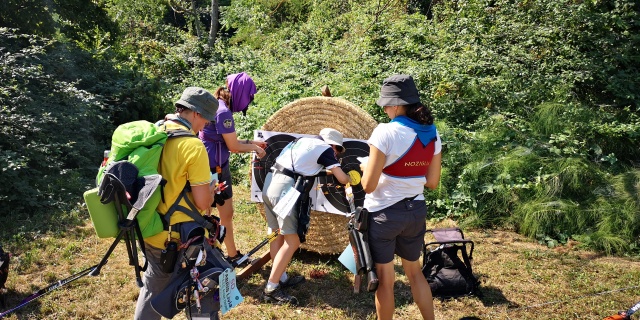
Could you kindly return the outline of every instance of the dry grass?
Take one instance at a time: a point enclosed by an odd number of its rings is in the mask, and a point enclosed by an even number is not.
[[[482,296],[435,302],[436,319],[549,319],[601,319],[631,305],[640,299],[640,265],[637,260],[602,256],[578,249],[574,243],[555,249],[547,248],[511,232],[492,230],[466,230],[466,237],[475,241],[474,262],[474,273],[480,276]],[[291,291],[302,302],[300,307],[276,306],[260,303],[259,299],[270,265],[241,283],[239,288],[246,301],[221,317],[231,319],[376,319],[372,293],[354,294],[352,289],[353,277],[337,260],[337,256],[320,255],[310,252],[298,252],[288,271],[307,275],[307,283]],[[128,265],[125,245],[119,245],[100,275],[96,277],[86,276],[32,302],[6,319],[127,319],[132,317],[138,292],[135,282],[133,268]],[[26,296],[56,281],[67,277],[97,263],[113,240],[97,238],[87,217],[86,223],[55,234],[36,236],[14,253],[9,282],[8,306],[13,306]],[[266,236],[265,224],[254,204],[248,202],[247,191],[237,186],[236,207],[237,242],[244,253]],[[408,283],[397,260],[398,275],[396,285],[396,319],[419,319],[420,315],[411,298]],[[309,277],[312,273],[322,276],[316,279]],[[175,319],[186,319],[181,313]]]

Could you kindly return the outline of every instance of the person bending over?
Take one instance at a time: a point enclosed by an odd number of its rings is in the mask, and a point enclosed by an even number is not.
[[[308,195],[316,175],[331,174],[342,184],[350,183],[350,177],[341,169],[337,154],[344,152],[343,141],[343,135],[337,130],[330,128],[320,130],[319,138],[299,138],[288,144],[281,152],[277,158],[271,172],[266,175],[263,190],[263,199],[269,234],[280,228],[280,233],[270,246],[271,258],[273,262],[269,277],[263,292],[263,301],[278,304],[288,303],[294,305],[298,303],[297,299],[287,293],[284,289],[306,281],[303,276],[288,275],[285,271],[294,253],[304,241],[308,229],[310,208],[308,200]],[[274,208],[283,197],[286,192],[294,188],[301,193],[293,209],[275,213]]]

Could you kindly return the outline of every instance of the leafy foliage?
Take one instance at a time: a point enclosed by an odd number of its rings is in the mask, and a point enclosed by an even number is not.
[[[50,0],[46,1],[30,0],[5,0],[0,8],[0,26],[19,29],[22,34],[34,34],[51,38],[57,34],[61,34],[79,44],[88,46],[101,41],[111,42],[117,34],[116,24],[107,14],[103,7],[91,0]]]
[[[0,198],[12,207],[12,213],[34,213],[41,209],[74,205],[93,180],[104,149],[111,145],[108,141],[115,124],[142,118],[152,119],[158,117],[160,113],[156,99],[158,86],[133,72],[115,70],[108,64],[96,60],[88,53],[71,44],[18,33],[11,29],[1,28],[0,34],[2,65],[0,92],[0,121],[4,129],[0,135],[0,165],[3,169],[0,183],[5,186],[0,193]],[[153,105],[147,105],[150,100]]]
[[[94,3],[95,15],[85,21],[59,6],[57,14],[67,17],[64,24],[47,10],[34,10],[33,17],[24,20],[24,31],[57,37],[58,41],[47,45],[41,38],[38,51],[25,55],[62,61],[63,72],[51,63],[28,63],[29,71],[49,93],[47,101],[67,106],[69,97],[56,88],[70,86],[91,96],[85,107],[113,125],[139,118],[152,120],[171,110],[172,102],[186,85],[198,85],[212,90],[224,84],[225,75],[246,70],[258,84],[258,93],[245,118],[238,115],[236,123],[239,137],[248,139],[277,109],[301,97],[318,95],[322,85],[329,85],[333,94],[357,104],[379,121],[388,121],[375,102],[382,79],[394,73],[409,73],[417,80],[423,102],[432,109],[443,140],[443,171],[439,189],[425,193],[434,219],[453,218],[465,225],[483,227],[505,226],[554,245],[573,239],[608,253],[639,252],[640,222],[637,217],[637,167],[640,156],[640,105],[637,90],[640,86],[640,7],[631,0],[593,1],[513,1],[509,0],[439,1],[279,1],[275,0],[233,1],[221,8],[222,31],[211,49],[193,27],[204,17],[189,16],[186,1],[143,0],[139,1],[103,0]],[[33,101],[31,83],[8,75],[24,65],[7,61],[3,77],[3,102],[12,97]],[[2,145],[3,159],[11,159],[12,167],[25,167],[31,153]],[[236,154],[231,160],[238,183],[246,182],[248,157]],[[107,12],[110,23],[85,24],[89,20],[102,21]],[[16,24],[17,19],[2,17],[1,24]],[[195,2],[202,11],[210,4],[203,0]],[[11,56],[19,56],[17,49],[2,49]],[[86,2],[73,0],[68,7]],[[104,141],[107,130],[95,141]]]
[[[77,192],[86,186],[86,177],[92,172],[90,168],[100,156],[100,148],[94,142],[102,137],[104,128],[110,128],[107,115],[100,110],[105,106],[98,97],[77,87],[75,83],[62,81],[54,74],[48,73],[42,61],[48,50],[59,49],[58,45],[34,36],[16,34],[6,29],[0,29],[0,38],[6,46],[0,50],[2,56],[0,107],[0,122],[3,128],[0,134],[0,163],[3,173],[0,177],[0,184],[4,186],[0,199],[11,208],[6,214],[13,214],[43,208],[66,206],[70,200],[78,197]]]

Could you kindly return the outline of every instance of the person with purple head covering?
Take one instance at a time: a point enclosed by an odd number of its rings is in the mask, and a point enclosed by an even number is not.
[[[240,112],[245,114],[257,91],[255,83],[248,74],[242,72],[228,75],[226,79],[226,87],[219,87],[213,95],[218,99],[219,107],[215,117],[215,121],[206,126],[199,134],[199,138],[204,142],[209,158],[209,163],[212,174],[217,174],[219,183],[227,185],[225,189],[216,196],[212,206],[217,207],[221,220],[221,224],[226,227],[226,235],[224,241],[227,252],[227,258],[232,264],[243,256],[235,245],[233,224],[232,220],[234,212],[232,200],[233,193],[229,160],[230,152],[236,152],[240,153],[255,152],[259,159],[266,154],[264,148],[267,146],[265,142],[248,140],[239,140],[235,128],[233,113]]]

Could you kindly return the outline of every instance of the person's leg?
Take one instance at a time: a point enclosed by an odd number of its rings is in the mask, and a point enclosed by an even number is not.
[[[223,242],[224,242],[227,254],[229,258],[235,258],[238,252],[235,242],[233,220],[234,211],[233,204],[233,191],[231,174],[229,165],[227,164],[223,166],[219,177],[220,181],[226,182],[226,189],[221,192],[222,196],[225,200],[223,205],[216,205],[220,218],[220,222],[226,229],[226,234]]]
[[[267,233],[270,234],[276,230],[280,229],[282,226],[282,221],[272,209],[279,200],[282,192],[282,188],[286,187],[286,184],[281,182],[281,179],[277,179],[278,181],[272,185],[273,177],[273,173],[270,172],[266,175],[262,194],[263,206],[268,228]],[[272,261],[275,261],[275,258],[278,251],[282,246],[284,242],[284,237],[280,234],[270,244],[270,256]],[[269,197],[269,189],[272,195],[273,196]]]
[[[427,320],[431,320],[435,319],[434,312],[433,300],[430,287],[422,272],[419,260],[413,261],[402,259],[402,263],[405,273],[408,278],[413,298],[419,309],[423,318]]]
[[[281,236],[283,243],[273,256],[273,261],[272,268],[268,282],[272,284],[278,284],[282,288],[294,286],[305,281],[303,276],[298,276],[290,277],[285,272],[295,252],[299,247],[301,242],[298,232],[298,212],[294,209],[284,216],[280,216],[276,215]],[[274,191],[280,190],[280,196],[284,190],[288,190],[293,187],[294,180],[285,176],[287,178],[283,180],[283,188],[274,188]],[[306,195],[302,193],[301,197]],[[270,190],[269,194],[272,195]],[[272,203],[272,201],[266,201]]]
[[[280,235],[278,235],[270,244],[270,256],[272,261],[275,261],[276,256],[278,252],[284,243],[284,236]]]
[[[395,306],[394,289],[395,275],[394,264],[392,260],[391,262],[382,264],[376,263],[376,271],[379,282],[377,290],[375,292],[375,301],[377,317],[378,320],[383,320],[392,319],[393,317]]]
[[[282,246],[277,252],[273,261],[272,269],[269,278],[269,282],[275,283],[279,283],[280,279],[282,275],[285,271],[295,252],[300,246],[300,242],[299,238],[297,234],[287,234],[283,236],[284,240],[284,244]]]
[[[424,244],[424,235],[426,231],[426,219],[427,209],[424,201],[408,201],[404,203],[405,213],[401,216],[404,221],[405,227],[396,240],[396,252],[402,259],[402,263],[405,273],[408,278],[413,298],[417,305],[422,315],[423,319],[434,320],[434,315],[433,300],[430,288],[422,272],[421,264],[419,260]]]
[[[270,253],[272,260],[272,267],[270,272],[270,276],[265,287],[264,292],[263,299],[268,302],[280,304],[284,303],[293,304],[297,304],[297,299],[289,295],[283,291],[280,280],[288,264],[300,243],[296,232],[297,218],[292,216],[287,216],[285,219],[277,214],[271,209],[279,202],[285,190],[289,190],[293,185],[293,179],[285,175],[268,173],[266,177],[263,189],[263,202],[268,225],[268,233],[280,228],[280,235],[270,244]],[[292,236],[295,236],[295,241],[292,241]]]
[[[269,278],[264,290],[263,297],[264,301],[272,303],[297,305],[298,301],[296,297],[290,295],[282,289],[286,286],[280,280],[288,265],[293,255],[299,246],[300,242],[298,235],[294,233],[295,234],[286,234],[280,237],[284,238],[283,244],[276,253],[273,262]]]
[[[399,221],[394,220],[397,216],[393,206],[390,208],[386,208],[381,211],[371,212],[369,217],[368,242],[378,278],[379,282],[375,295],[376,312],[379,320],[392,319],[395,307],[394,288],[395,277],[394,260],[394,253],[396,245],[396,235],[402,230],[403,226]]]
[[[231,258],[235,257],[238,251],[235,244],[234,235],[233,219],[234,211],[232,198],[228,198],[222,206],[218,205],[217,207],[220,218],[221,225],[225,226],[226,234],[224,239],[224,243],[226,248],[227,255]]]
[[[143,286],[140,290],[133,319],[140,320],[160,320],[161,316],[153,309],[150,302],[158,294],[164,289],[169,282],[171,275],[163,272],[160,262],[161,250],[146,245],[145,256],[148,261],[148,265],[143,277]]]

